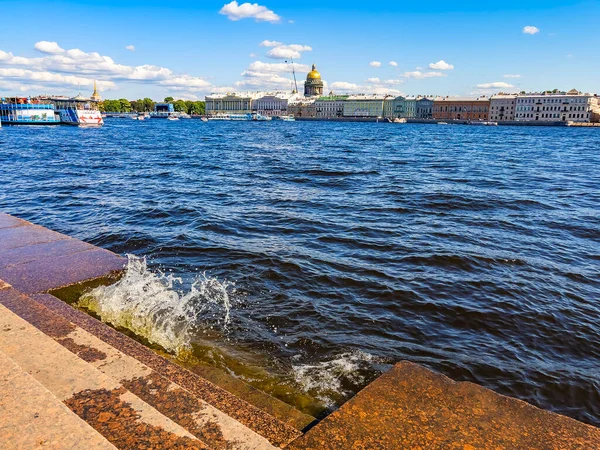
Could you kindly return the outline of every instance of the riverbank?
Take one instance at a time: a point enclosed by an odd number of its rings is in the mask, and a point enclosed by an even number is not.
[[[247,449],[283,447],[298,449],[345,449],[361,445],[365,448],[474,448],[585,449],[600,446],[600,430],[557,414],[541,410],[521,401],[502,396],[471,383],[455,383],[443,376],[411,363],[399,363],[318,424],[275,399],[257,407],[179,366],[169,359],[55,297],[52,293],[77,291],[89,286],[115,282],[126,262],[118,255],[0,212],[0,357],[3,361],[1,379],[0,437],[9,448],[35,448],[34,442],[66,448],[75,442],[87,442],[95,448],[140,448],[144,446],[166,448],[224,448]]]

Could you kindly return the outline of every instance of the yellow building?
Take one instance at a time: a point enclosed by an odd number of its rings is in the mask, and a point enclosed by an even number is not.
[[[323,95],[323,89],[324,85],[321,78],[321,74],[317,71],[316,64],[313,64],[311,72],[308,73],[304,87],[304,93],[305,97],[312,97],[319,96],[319,97]]]

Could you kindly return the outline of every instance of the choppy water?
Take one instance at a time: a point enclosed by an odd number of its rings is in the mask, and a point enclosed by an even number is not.
[[[600,131],[584,129],[313,123],[217,123],[152,121],[138,122],[114,119],[100,129],[6,127],[0,130],[0,209],[114,251],[147,258],[148,269],[142,259],[132,259],[130,272],[121,284],[96,293],[95,308],[109,319],[144,331],[146,337],[173,352],[190,347],[197,354],[260,386],[268,377],[305,391],[333,406],[394,362],[408,358],[460,380],[467,380],[600,426]],[[232,360],[256,368],[244,373]]]

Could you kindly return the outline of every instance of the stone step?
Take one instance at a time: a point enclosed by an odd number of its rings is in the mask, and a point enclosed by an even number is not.
[[[0,351],[0,440],[3,450],[38,449],[67,450],[77,450],[84,448],[103,450],[116,450],[114,446],[101,435],[74,413],[70,409],[30,375],[19,367],[13,360]]]
[[[552,412],[542,410],[520,400],[500,395],[490,390],[469,382],[456,382],[444,376],[410,362],[401,362],[369,385],[341,407],[287,447],[296,450],[319,449],[417,449],[440,450],[585,450],[600,449],[600,429]]]
[[[212,447],[199,440],[182,427],[166,417],[141,399],[130,392],[121,384],[98,370],[1,304],[0,309],[0,351],[50,392],[56,399],[64,404],[118,449],[148,449],[153,448],[176,449],[208,449]],[[4,287],[0,292],[3,296],[13,289]],[[10,413],[15,413],[19,406],[15,405]],[[16,301],[23,299],[16,296]],[[64,324],[58,324],[59,329]]]
[[[213,448],[252,449],[264,449],[273,448],[268,439],[277,445],[284,445],[299,436],[300,432],[200,378],[175,365],[175,373],[188,372],[187,385],[203,388],[202,393],[210,392],[212,400],[218,400],[219,406],[228,408],[237,407],[235,414],[247,418],[254,418],[249,427],[244,425],[156,370],[141,362],[140,354],[150,353],[153,361],[168,365],[173,364],[141,345],[82,312],[75,310],[68,305],[48,294],[35,296],[35,300],[12,289],[0,290],[0,303],[35,327],[118,383]],[[80,322],[88,323],[90,332],[68,320],[69,317],[79,317]],[[124,343],[130,343],[128,355],[118,349]],[[52,311],[44,305],[54,306],[59,312]],[[92,333],[98,334],[103,340]]]

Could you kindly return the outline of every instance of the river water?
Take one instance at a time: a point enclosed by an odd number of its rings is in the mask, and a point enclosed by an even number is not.
[[[600,425],[600,130],[590,129],[375,124],[371,123],[202,123],[198,121],[137,121],[109,119],[100,130],[63,127],[5,127],[0,130],[0,209],[130,257],[128,273],[118,285],[95,291],[85,305],[116,325],[127,325],[173,354],[193,354],[204,363],[218,366],[294,404],[275,387],[283,384],[317,399],[323,407],[334,408],[397,361],[415,361],[458,380],[468,380],[592,424]],[[303,405],[308,412],[319,414],[318,407]]]

